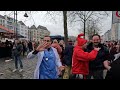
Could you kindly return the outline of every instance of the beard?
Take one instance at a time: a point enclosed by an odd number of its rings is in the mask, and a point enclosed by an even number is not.
[[[95,47],[99,47],[100,42],[99,44],[99,42],[95,42],[94,45]]]

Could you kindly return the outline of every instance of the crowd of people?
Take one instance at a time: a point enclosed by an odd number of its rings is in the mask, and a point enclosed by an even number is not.
[[[115,65],[111,65],[114,63],[113,61],[119,58],[120,54],[119,53],[119,45],[115,42],[111,42],[110,46],[109,43],[101,43],[101,39],[100,35],[96,34],[92,36],[92,40],[90,42],[81,37],[85,35],[84,34],[80,34],[77,38],[73,45],[71,41],[68,42],[68,46],[67,44],[66,46],[63,40],[59,42],[57,40],[53,40],[53,42],[49,36],[44,37],[44,39],[43,44],[38,46],[38,48],[28,54],[28,59],[31,59],[36,56],[38,57],[38,61],[37,66],[35,72],[35,78],[40,79],[57,79],[56,75],[63,79],[108,79],[106,78],[113,79],[113,71],[112,73],[109,71],[113,69]],[[105,77],[103,71],[106,70],[107,70]],[[59,69],[60,66],[63,69]],[[56,48],[57,52],[53,50],[55,50]],[[51,51],[48,50],[50,49]],[[50,57],[53,56],[55,57]],[[51,62],[54,61],[56,62]],[[57,68],[56,70],[54,69]],[[55,76],[50,76],[53,75]],[[58,56],[59,54],[59,58]],[[108,77],[112,77],[110,78]]]
[[[36,68],[34,72],[34,79],[117,79],[115,78],[119,79],[120,77],[120,73],[118,69],[120,68],[119,62],[120,56],[120,46],[119,42],[113,41],[107,41],[103,43],[101,43],[101,39],[100,35],[96,34],[92,36],[92,40],[88,41],[85,39],[84,38],[84,34],[79,34],[75,42],[71,41],[69,38],[68,43],[66,46],[64,40],[57,41],[59,40],[56,39],[52,40],[50,36],[45,36],[42,41],[38,42],[34,42],[23,40],[25,41],[15,40],[14,42],[6,41],[5,43],[1,43],[0,41],[0,49],[6,48],[6,52],[8,52],[8,54],[2,52],[0,55],[3,57],[2,54],[7,56],[15,60],[15,68],[12,72],[16,72],[19,69],[20,73],[21,72],[24,70],[24,67],[22,63],[21,56],[27,56],[28,60],[32,59],[37,56],[38,58],[38,60]],[[103,71],[105,70],[107,71],[105,77]],[[18,62],[20,65],[20,70],[18,66]]]
[[[12,71],[14,72],[18,70],[18,62],[20,65],[20,71],[19,69],[20,73],[23,69],[22,59],[21,61],[22,57],[24,57],[30,52],[35,49],[40,42],[33,42],[25,40],[21,40],[15,39],[14,42],[7,40],[4,42],[0,41],[0,58],[4,58],[8,60],[5,61],[10,60],[14,60],[15,62],[15,69]]]

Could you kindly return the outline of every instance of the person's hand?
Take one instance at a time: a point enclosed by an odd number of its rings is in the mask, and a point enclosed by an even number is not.
[[[62,75],[65,69],[65,66],[61,66],[57,69],[59,69],[59,75]]]
[[[60,72],[64,70],[65,68],[65,66],[60,66],[59,69]]]
[[[95,48],[93,49],[98,51],[102,48],[97,47],[99,48],[93,47]]]
[[[48,44],[47,42],[43,42],[42,44],[38,46],[36,50],[39,51],[44,51]]]
[[[111,66],[110,65],[110,61],[106,60],[103,62],[105,68],[108,70],[110,70]]]

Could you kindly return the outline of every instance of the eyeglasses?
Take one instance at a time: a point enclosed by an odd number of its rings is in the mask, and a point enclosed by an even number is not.
[[[50,42],[50,40],[44,40],[42,41],[49,42]]]

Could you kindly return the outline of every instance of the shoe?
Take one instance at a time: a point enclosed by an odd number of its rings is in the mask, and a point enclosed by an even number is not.
[[[14,59],[9,59],[11,61]]]
[[[5,62],[9,62],[11,60],[5,60]]]
[[[22,72],[23,70],[24,69],[20,69],[19,72]]]
[[[16,69],[15,69],[11,72],[16,72],[18,70]]]
[[[4,75],[4,73],[0,73],[0,75]]]

